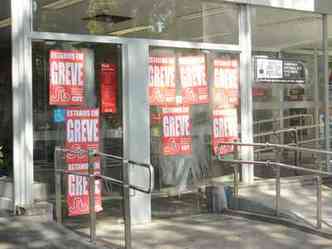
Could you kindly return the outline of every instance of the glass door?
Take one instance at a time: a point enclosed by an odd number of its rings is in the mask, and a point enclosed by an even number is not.
[[[234,157],[234,148],[230,146],[218,146],[222,142],[230,142],[240,139],[240,89],[239,58],[238,54],[234,54],[209,50],[162,48],[152,47],[150,51],[149,64],[149,89],[151,145],[151,162],[155,169],[155,180],[156,192],[152,200],[152,213],[155,218],[184,215],[195,213],[207,212],[208,208],[206,200],[205,189],[214,181],[221,183],[232,180],[233,175],[232,168],[218,166],[217,154],[227,157]]]
[[[34,180],[46,191],[43,197],[52,202],[54,198],[55,191],[54,174],[55,167],[66,170],[83,173],[87,173],[88,161],[87,157],[71,152],[81,150],[94,149],[108,154],[123,156],[122,67],[122,45],[89,43],[83,42],[35,41],[33,45],[33,104],[34,114],[33,118],[34,130]],[[63,179],[63,193],[62,204],[66,225],[80,232],[88,233],[88,201],[87,178],[71,175]],[[123,220],[122,187],[104,182],[96,181],[96,201],[97,221],[103,220],[110,224]],[[101,174],[122,180],[122,163],[114,160],[97,157],[92,160],[96,171]],[[112,241],[122,246],[124,236],[121,229],[119,241]],[[68,150],[55,153],[56,147]]]

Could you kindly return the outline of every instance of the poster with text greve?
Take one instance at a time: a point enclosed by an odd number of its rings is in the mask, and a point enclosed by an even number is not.
[[[167,107],[163,107],[162,110],[163,138],[162,136],[162,147],[163,155],[168,156],[174,156],[191,155],[192,153],[191,122],[189,112],[189,106],[172,106]]]
[[[66,111],[65,124],[66,122],[66,133],[65,148],[69,150],[76,151],[80,151],[83,153],[66,153],[66,163],[86,163],[88,160],[87,153],[86,153],[89,149],[98,150],[99,148],[99,109],[95,109],[85,108],[82,109],[78,108],[67,108]]]
[[[214,60],[214,81],[212,93],[213,97],[213,102],[214,106],[221,106],[222,108],[226,108],[235,107],[239,106],[240,99],[239,94],[240,96],[239,85],[239,64],[238,60],[230,57],[225,57]]]
[[[181,87],[182,103],[186,105],[199,104],[205,104],[209,103],[209,99],[207,79],[206,70],[205,56],[185,56],[179,58],[180,75]]]
[[[101,66],[100,79],[101,85],[100,90],[101,94],[101,112],[104,113],[116,113],[117,111],[117,69],[116,65],[108,63],[102,63]]]
[[[68,171],[87,174],[88,172],[89,159],[87,155],[87,150],[91,149],[95,150],[99,149],[99,109],[92,109],[66,108],[66,133],[65,148],[73,152],[66,152],[66,161],[68,164]],[[70,216],[88,214],[89,212],[88,178],[82,176],[72,175],[68,175],[68,190],[67,194],[68,214]],[[95,197],[95,208],[96,212],[102,211],[101,198],[101,187],[100,180],[96,180]],[[94,174],[100,174],[100,161],[99,157],[95,157],[90,161],[94,166]]]
[[[80,176],[76,175],[68,175],[68,187],[67,196],[68,216],[76,216],[80,215],[89,214],[89,181],[87,177]],[[95,180],[95,192],[94,196],[95,202],[95,211],[98,212],[102,211],[102,205],[101,190],[102,186],[101,184],[101,180]],[[76,164],[68,164],[68,171],[70,172],[86,174],[88,173],[88,163],[78,163]],[[100,174],[100,160],[98,159],[93,162],[95,174]]]
[[[74,50],[51,50],[49,57],[49,104],[52,105],[62,106],[73,105],[81,105],[84,101],[84,55],[82,52]]]
[[[212,146],[214,155],[225,155],[234,152],[234,146],[230,145],[222,145],[219,143],[228,142],[233,142],[239,139],[238,132],[238,122],[237,109],[214,109],[212,118],[213,122],[212,135]]]
[[[149,101],[150,105],[162,106],[167,105],[172,105],[176,103],[176,95],[175,72],[175,57],[157,56],[151,56],[149,59]]]

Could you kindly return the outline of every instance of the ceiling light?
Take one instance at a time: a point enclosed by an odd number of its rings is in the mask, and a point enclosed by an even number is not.
[[[115,15],[103,14],[99,14],[94,16],[82,18],[82,20],[89,21],[95,21],[109,23],[118,23],[130,20],[131,19],[132,19],[131,17],[121,16]]]
[[[44,9],[50,9],[57,10],[71,6],[76,4],[79,3],[83,2],[85,0],[60,0],[58,1],[57,1],[53,3],[48,4],[42,7]]]
[[[0,20],[0,28],[5,28],[11,26],[11,19],[9,18],[5,18],[7,19]]]
[[[109,35],[118,36],[125,35],[129,33],[131,33],[147,30],[152,30],[153,28],[154,27],[150,25],[148,26],[139,26],[131,28],[121,30],[117,31],[116,31],[109,33]]]

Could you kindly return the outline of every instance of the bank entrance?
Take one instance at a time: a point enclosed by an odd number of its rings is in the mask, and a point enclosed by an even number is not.
[[[65,225],[74,228],[88,226],[89,184],[82,174],[87,174],[92,164],[96,174],[95,191],[97,219],[104,221],[108,224],[121,226],[118,245],[124,245],[126,218],[130,217],[132,225],[149,223],[159,219],[177,216],[184,219],[193,214],[203,214],[198,219],[215,210],[210,189],[217,189],[217,197],[223,199],[217,211],[230,207],[238,189],[233,185],[239,178],[245,185],[250,183],[271,182],[278,172],[285,177],[301,177],[307,173],[290,168],[277,171],[272,167],[257,167],[253,161],[275,161],[312,170],[329,170],[329,154],[318,154],[288,149],[277,150],[270,146],[261,146],[265,143],[330,150],[329,99],[328,12],[281,1],[277,3],[253,6],[244,1],[177,1],[105,1],[89,0],[67,1],[25,1],[11,0],[13,22],[6,20],[0,21],[0,28],[5,27],[8,32],[12,23],[12,54],[3,52],[7,67],[12,57],[12,112],[4,112],[7,134],[0,138],[12,148],[12,169],[8,177],[12,174],[12,209],[28,209],[41,202],[55,204],[57,180],[54,174],[58,165],[63,171],[61,205]],[[8,110],[11,96],[9,92],[2,100]],[[153,166],[154,174],[142,167],[130,162]],[[149,189],[154,182],[153,191],[139,191],[138,188]],[[113,181],[99,181],[102,177],[111,177]],[[244,207],[258,207],[249,201]],[[239,167],[233,167],[237,160],[242,160]],[[3,69],[0,79],[8,77]],[[259,148],[253,142],[261,144]]]

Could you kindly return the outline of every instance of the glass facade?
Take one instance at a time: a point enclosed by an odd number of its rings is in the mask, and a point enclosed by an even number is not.
[[[97,148],[101,151],[119,156],[123,156],[122,87],[122,72],[121,45],[107,45],[88,43],[46,41],[33,43],[33,74],[34,146],[34,171],[35,181],[48,184],[52,194],[54,190],[54,161],[60,158],[54,158],[55,146],[70,149],[89,148],[93,134],[97,134]],[[91,124],[92,117],[88,118],[83,116],[77,118],[80,122],[73,118],[74,125],[70,126],[68,119],[70,110],[91,110],[98,113],[96,131]],[[116,162],[106,160],[101,162],[103,174],[120,177],[122,173]],[[81,81],[81,89],[79,86]]]
[[[275,9],[256,7],[253,12],[253,60],[255,65],[254,72],[253,92],[254,110],[253,114],[254,122],[254,142],[267,142],[281,144],[287,144],[320,149],[324,149],[322,133],[322,118],[324,103],[323,91],[324,87],[322,75],[322,63],[320,53],[322,46],[322,19],[320,15]],[[310,153],[299,153],[283,150],[281,155],[277,156],[275,152],[267,149],[256,149],[255,154],[255,159],[260,160],[278,160],[289,164],[320,168],[320,163],[314,164],[322,159]],[[255,167],[255,177],[274,177],[275,173],[270,169]],[[282,174],[290,176],[304,173],[292,170],[283,170]]]
[[[9,148],[3,161],[10,163],[13,157],[11,150],[13,141],[19,145],[15,147],[24,162],[14,163],[21,171],[15,186],[24,204],[35,201],[37,195],[27,188],[34,183],[42,183],[47,189],[47,201],[54,201],[56,184],[54,174],[57,166],[67,171],[86,173],[91,164],[97,173],[119,181],[115,184],[102,183],[100,175],[95,183],[96,211],[107,225],[128,222],[125,218],[131,217],[134,224],[157,218],[196,213],[217,212],[237,205],[234,198],[236,194],[235,179],[252,181],[250,168],[243,163],[237,167],[220,159],[237,159],[280,162],[310,168],[327,170],[323,157],[283,149],[255,148],[254,152],[224,143],[247,141],[299,146],[320,149],[325,149],[324,122],[326,118],[324,98],[325,93],[322,45],[322,14],[231,4],[219,1],[184,0],[32,0],[33,30],[25,22],[13,27],[20,31],[13,43],[19,48],[16,72],[12,74],[8,17],[1,8],[0,32],[0,85],[3,89],[0,104],[1,128],[8,132],[0,135],[0,146],[5,143]],[[74,174],[63,177],[62,198],[68,216],[88,215],[88,184],[86,178]],[[97,156],[91,160],[81,151],[95,150],[132,160],[151,162],[154,169],[154,193],[148,193],[118,182],[128,177],[131,184],[147,185],[149,175],[132,161],[118,161]],[[277,176],[272,167],[259,167],[254,166],[254,181]],[[12,121],[12,90],[14,94],[14,114],[22,102],[23,116]],[[303,171],[281,169],[281,176],[303,176]],[[272,194],[258,196],[255,200],[270,201],[269,214],[274,210]],[[85,216],[64,221],[76,229]],[[115,246],[123,246],[123,231],[116,236]],[[239,21],[249,21],[252,26],[250,31],[244,22],[241,27]],[[250,206],[255,199],[243,200],[242,204]],[[214,198],[223,198],[219,206],[214,206]],[[17,128],[15,135],[22,136],[17,139],[12,134],[13,123]],[[11,88],[11,80],[24,90]],[[58,146],[63,149],[59,156],[55,151]],[[18,11],[17,16],[29,15]],[[21,77],[11,79],[15,73]],[[33,155],[31,166],[28,158]]]
[[[195,192],[200,186],[204,186],[212,181],[221,182],[232,179],[232,168],[222,167],[218,164],[217,155],[230,158],[234,157],[234,146],[218,146],[222,142],[230,142],[239,140],[240,134],[240,92],[239,55],[208,50],[163,48],[150,48],[149,65],[149,93],[150,115],[151,153],[151,162],[155,169],[155,191],[161,194],[169,195],[169,198],[153,198],[153,214],[162,215],[171,215],[171,212],[184,212],[183,205],[187,205],[187,212],[196,211],[195,200],[191,194],[184,195],[178,206],[173,203],[172,196]],[[162,203],[168,203],[165,207]]]
[[[222,181],[232,179],[232,171],[226,167],[219,167],[216,156],[235,157],[235,148],[231,146],[221,146],[220,143],[240,140],[241,135],[240,82],[240,56],[234,52],[209,49],[193,49],[171,48],[172,41],[182,41],[239,45],[239,5],[223,3],[207,3],[199,0],[191,1],[116,1],[78,0],[76,1],[34,1],[33,10],[33,23],[34,31],[43,32],[107,35],[128,38],[144,38],[147,43],[150,39],[169,40],[170,47],[149,47],[148,95],[150,108],[150,150],[151,162],[156,169],[155,184],[157,192],[170,191],[177,193],[196,188],[208,180]],[[254,78],[252,92],[253,100],[254,142],[264,142],[321,147],[319,135],[323,133],[319,123],[322,119],[322,104],[323,88],[321,74],[321,55],[317,51],[321,50],[322,24],[321,15],[309,13],[259,7],[252,7],[252,70]],[[53,161],[52,154],[55,145],[65,145],[63,128],[54,122],[55,106],[50,101],[49,76],[51,51],[91,50],[94,54],[89,65],[94,69],[85,68],[93,79],[90,87],[83,90],[84,99],[92,101],[95,108],[101,108],[100,80],[96,75],[105,57],[105,47],[117,47],[113,45],[102,45],[79,42],[66,42],[47,41],[35,42],[33,47],[34,87],[34,142],[35,180],[43,177],[38,170]],[[304,161],[318,160],[303,154],[283,151],[284,162],[292,162],[297,165]],[[255,159],[274,159],[275,153],[263,150],[254,150]],[[255,167],[255,177],[270,177],[274,172]],[[107,121],[100,123],[119,123],[122,116],[111,115]],[[108,125],[100,127],[107,134]],[[288,175],[298,174],[289,170]],[[118,99],[122,93],[118,91]]]
[[[154,0],[141,0],[137,1],[125,0],[114,0],[110,1],[98,0],[54,1],[43,0],[39,1],[34,1],[34,27],[35,31],[102,35],[107,35],[132,38],[139,38],[188,41],[195,42],[205,42],[229,44],[238,44],[238,10],[236,5],[231,5],[223,3],[212,3],[199,0],[168,0],[164,1]],[[221,23],[217,20],[223,20]]]
[[[1,116],[0,127],[1,131],[0,138],[0,176],[8,176],[12,177],[13,173],[12,161],[13,153],[13,148],[12,121],[13,117],[12,112],[12,70],[11,37],[11,33],[10,6],[10,2],[11,1],[7,0],[2,2],[2,6],[0,10],[0,90],[0,118]]]

